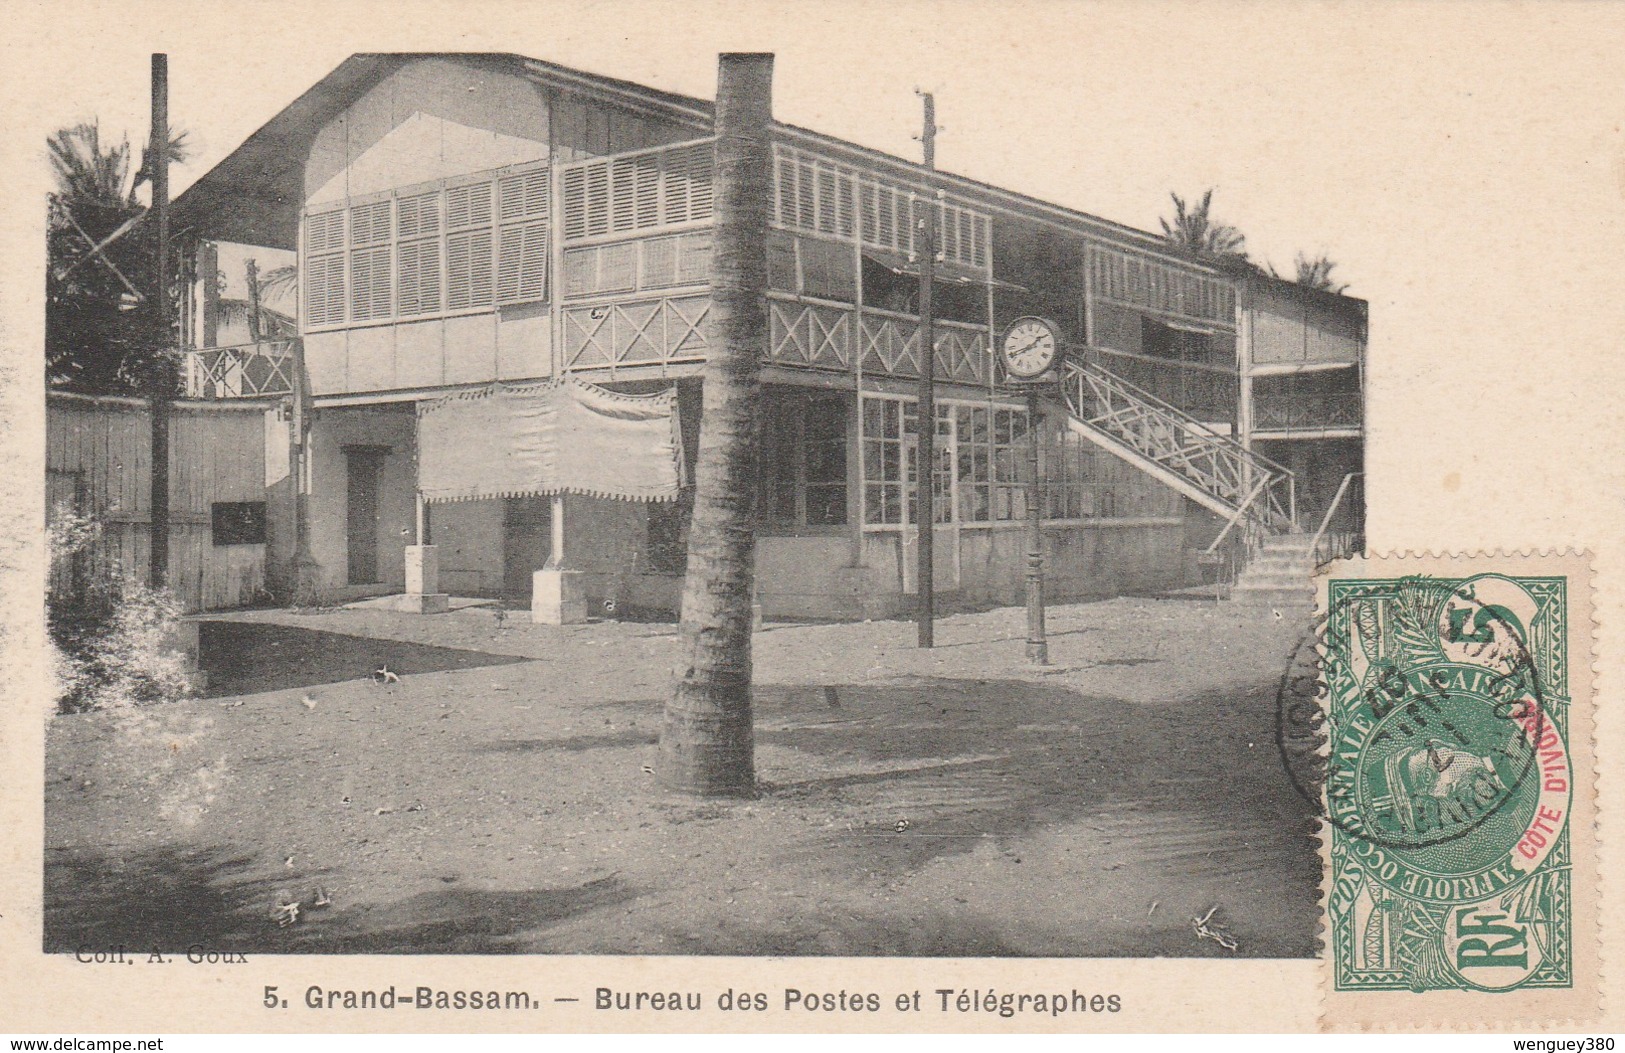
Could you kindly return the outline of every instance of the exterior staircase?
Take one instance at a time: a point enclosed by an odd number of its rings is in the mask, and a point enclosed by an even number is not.
[[[1249,450],[1228,435],[1223,435],[1085,357],[1067,361],[1063,378],[1063,393],[1070,415],[1069,424],[1074,431],[1229,521],[1225,532],[1242,523],[1245,533],[1269,535],[1296,529],[1292,472]]]
[[[1232,589],[1231,598],[1237,605],[1300,609],[1313,605],[1315,597],[1312,581],[1315,565],[1315,538],[1304,532],[1263,537],[1258,553],[1241,571]]]

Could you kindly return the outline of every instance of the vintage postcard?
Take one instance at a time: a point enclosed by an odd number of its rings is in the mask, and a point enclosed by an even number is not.
[[[967,3],[192,3],[150,2],[129,22],[89,2],[23,13],[7,47],[4,341],[6,700],[0,716],[0,1030],[28,1032],[1155,1031],[1541,1031],[1603,1028],[1619,1019],[1616,787],[1624,744],[1603,700],[1621,687],[1625,378],[1618,273],[1625,236],[1625,10],[1609,5]]]

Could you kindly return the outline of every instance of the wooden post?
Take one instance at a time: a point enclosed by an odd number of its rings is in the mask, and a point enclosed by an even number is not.
[[[256,261],[250,257],[246,262],[246,283],[248,298],[247,321],[248,332],[251,343],[258,344],[262,337],[260,290]]]
[[[150,551],[149,580],[153,588],[162,588],[168,583],[170,480],[169,468],[171,407],[175,384],[170,344],[169,243],[167,80],[167,54],[156,53],[151,56],[151,128],[148,158],[152,183],[152,210],[156,227],[156,247],[154,263],[152,309],[157,312],[163,345],[150,377],[151,426],[150,443]]]
[[[923,220],[917,220],[920,246],[919,315],[920,372],[917,393],[916,491],[917,523],[917,645],[922,648],[934,647],[934,527],[935,405],[933,290],[935,272],[936,218],[937,203],[932,188],[928,185]],[[924,166],[928,174],[934,170],[935,107],[932,93],[922,93],[924,111],[922,135]]]

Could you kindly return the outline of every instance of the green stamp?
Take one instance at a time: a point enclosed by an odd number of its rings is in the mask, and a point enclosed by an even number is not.
[[[1570,756],[1566,578],[1483,574],[1462,578],[1330,579],[1314,677],[1316,718],[1308,719],[1301,692],[1283,687],[1281,747],[1300,788],[1313,787],[1326,820],[1330,870],[1326,906],[1334,985],[1338,991],[1507,991],[1574,986],[1570,824],[1575,779]]]

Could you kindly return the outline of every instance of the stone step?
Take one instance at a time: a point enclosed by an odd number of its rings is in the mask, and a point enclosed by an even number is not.
[[[1314,546],[1312,538],[1295,535],[1266,537],[1261,543],[1261,551],[1268,552],[1287,552],[1307,554],[1311,552]]]
[[[1239,605],[1304,608],[1313,606],[1315,599],[1314,590],[1302,585],[1286,587],[1247,584],[1243,582],[1236,585],[1231,591],[1231,601]]]
[[[1288,572],[1275,573],[1248,568],[1238,579],[1237,585],[1252,585],[1260,587],[1297,588],[1312,589],[1311,580],[1308,575]]]
[[[1264,552],[1263,556],[1258,556],[1246,565],[1250,567],[1270,567],[1276,569],[1302,570],[1303,574],[1313,574],[1315,570],[1315,561],[1302,556],[1296,556],[1290,552]]]

